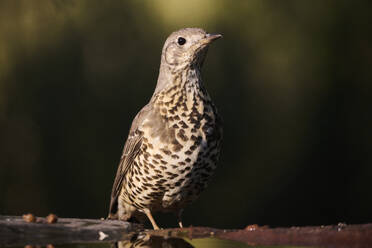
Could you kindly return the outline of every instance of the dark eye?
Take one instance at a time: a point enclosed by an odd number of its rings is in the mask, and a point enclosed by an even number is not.
[[[179,37],[177,41],[179,45],[184,45],[186,43],[186,39],[182,37]]]

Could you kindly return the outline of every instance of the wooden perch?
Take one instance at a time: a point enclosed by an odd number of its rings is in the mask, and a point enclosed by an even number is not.
[[[340,224],[333,226],[326,226],[314,227],[316,226],[304,227],[276,228],[260,227],[256,225],[247,226],[244,230],[226,230],[204,227],[192,227],[181,229],[167,229],[156,231],[148,231],[149,234],[154,236],[190,238],[188,239],[212,237],[241,242],[254,246],[274,246],[281,245],[285,246],[289,245],[294,246],[311,246],[333,248],[368,248],[372,247],[372,224],[353,225]]]
[[[33,223],[32,217],[29,218],[30,222],[25,218],[14,216],[0,216],[0,246],[5,245],[25,245],[29,244],[36,245],[75,243],[86,243],[103,241],[108,242],[129,239],[134,232],[137,232],[143,228],[139,225],[123,221],[113,220],[84,219],[68,218],[60,218],[54,223],[48,223],[47,218],[43,218],[37,217]]]
[[[354,225],[339,224],[334,226],[278,228],[259,227],[256,225],[252,225],[242,230],[225,230],[206,227],[190,227],[181,229],[179,228],[156,230],[145,230],[139,225],[127,222],[114,220],[100,220],[65,218],[59,218],[57,220],[51,216],[47,218],[35,218],[32,216],[25,216],[25,218],[13,216],[0,216],[0,246],[9,245],[25,245],[30,244],[35,245],[77,243],[106,242],[113,242],[125,239],[127,243],[145,236],[151,237],[152,242],[175,242],[179,244],[183,238],[190,239],[215,237],[213,238],[236,241],[251,245],[261,246],[282,245],[326,247],[333,248],[357,248],[372,247],[372,224]],[[191,247],[189,246],[176,246],[179,247]]]

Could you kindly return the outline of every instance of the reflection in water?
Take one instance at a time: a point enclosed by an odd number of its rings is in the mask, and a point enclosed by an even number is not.
[[[129,240],[114,242],[107,242],[89,243],[69,243],[53,245],[49,244],[45,246],[45,242],[38,243],[38,245],[19,245],[13,246],[8,244],[7,246],[13,248],[58,248],[139,248],[194,248],[254,248],[257,246],[250,246],[244,243],[234,241],[218,239],[214,238],[200,238],[191,240],[178,238],[151,237],[148,235],[136,235]],[[267,248],[296,248],[298,247],[286,246],[264,246]],[[0,247],[3,247],[1,243]]]
[[[191,248],[195,246],[193,246],[183,239],[175,238],[170,238],[166,239],[161,237],[157,237],[146,235],[142,236],[139,236],[135,237],[130,240],[122,241],[115,243],[115,247],[118,248],[140,248],[138,247],[145,248]]]

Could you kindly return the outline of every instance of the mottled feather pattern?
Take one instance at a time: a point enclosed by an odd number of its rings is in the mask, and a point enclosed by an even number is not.
[[[205,188],[216,167],[220,151],[222,136],[222,125],[216,109],[202,83],[200,72],[209,43],[221,36],[219,35],[212,36],[200,29],[184,29],[171,34],[164,45],[157,87],[150,101],[137,115],[132,124],[125,146],[112,191],[109,218],[117,217],[125,220],[144,213],[150,220],[154,228],[158,228],[150,212],[155,211],[170,211],[179,212],[179,216],[185,206],[196,199]],[[177,44],[179,37],[187,41]],[[183,222],[178,220],[181,227]]]

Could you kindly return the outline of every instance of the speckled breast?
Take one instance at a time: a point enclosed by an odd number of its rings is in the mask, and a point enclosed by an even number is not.
[[[193,91],[187,92],[187,87],[182,90],[173,89],[174,95],[171,89],[155,98],[154,103],[156,111],[144,121],[139,130],[143,135],[141,149],[132,166],[126,176],[125,189],[126,201],[139,209],[146,207],[153,210],[161,210],[165,211],[182,208],[186,204],[196,199],[199,194],[205,187],[216,166],[219,154],[222,135],[221,125],[215,108],[206,92],[202,91]]]

